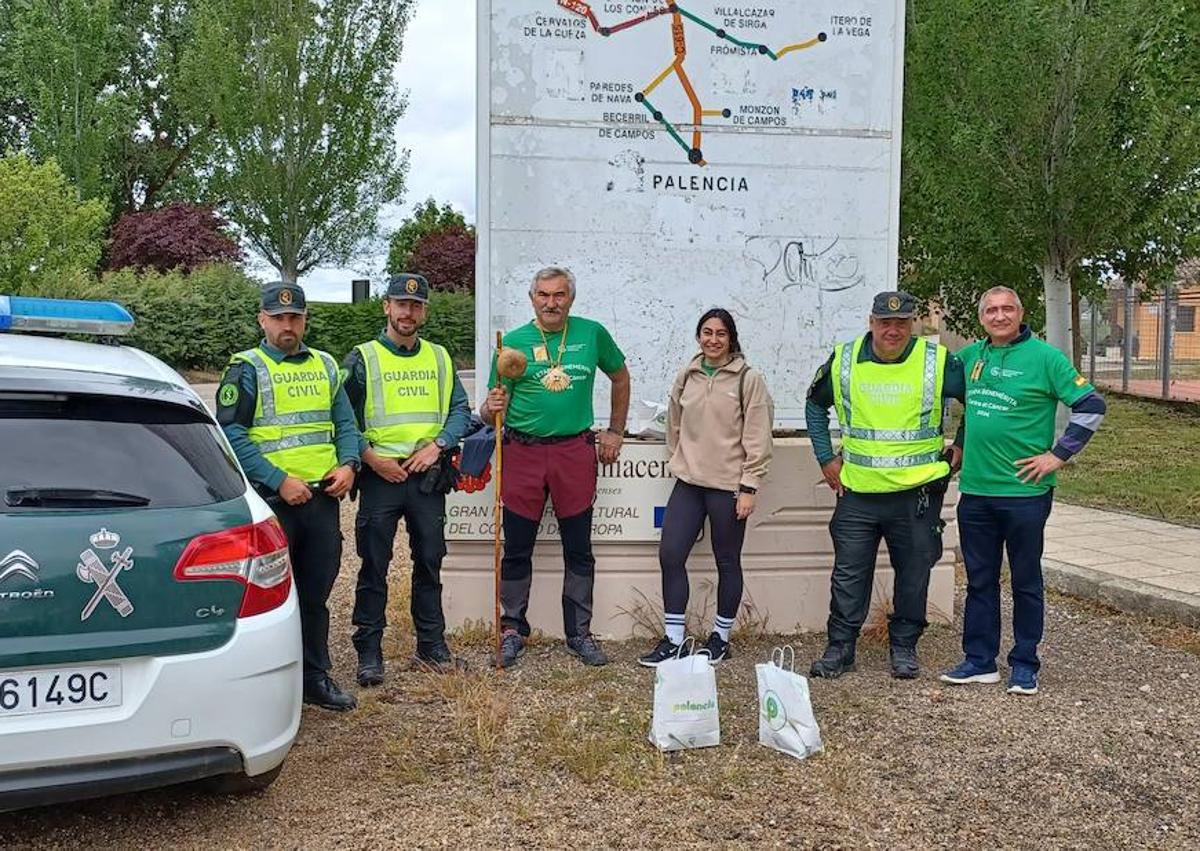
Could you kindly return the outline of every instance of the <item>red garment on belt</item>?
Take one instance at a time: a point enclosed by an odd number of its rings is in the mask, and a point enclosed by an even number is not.
[[[594,433],[587,432],[579,436],[555,443],[529,445],[506,439],[503,446],[502,500],[506,508],[529,520],[540,521],[544,511],[546,495],[550,496],[556,517],[562,518],[573,517],[586,511],[595,501],[598,467]]]

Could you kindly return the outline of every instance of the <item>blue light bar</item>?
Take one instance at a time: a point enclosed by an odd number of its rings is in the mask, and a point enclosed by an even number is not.
[[[124,335],[132,330],[134,323],[132,315],[120,305],[110,302],[24,297],[0,295],[0,331],[48,332],[105,335]]]

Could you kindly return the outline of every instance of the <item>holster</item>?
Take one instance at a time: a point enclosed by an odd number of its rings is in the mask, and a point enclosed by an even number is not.
[[[453,459],[460,452],[458,447],[451,449],[443,450],[438,459],[425,473],[419,486],[419,492],[427,495],[435,493],[442,494],[448,494],[457,488],[460,475],[459,471],[453,463]]]

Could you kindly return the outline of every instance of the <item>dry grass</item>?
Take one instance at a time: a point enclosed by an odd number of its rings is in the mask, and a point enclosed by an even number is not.
[[[497,753],[506,731],[512,711],[512,687],[503,674],[486,671],[482,673],[425,674],[413,693],[415,698],[439,700],[444,703],[454,721],[453,733],[462,741],[470,744],[484,762],[490,764]]]
[[[717,670],[722,740],[718,747],[662,755],[648,741],[654,675],[635,664],[644,642],[606,642],[613,663],[601,669],[584,668],[555,641],[532,650],[512,672],[439,677],[391,666],[382,688],[358,691],[360,710],[342,715],[305,708],[300,735],[278,782],[265,794],[248,798],[214,798],[175,788],[0,816],[5,847],[74,848],[92,845],[174,849],[276,846],[304,848],[381,847],[537,848],[800,847],[994,848],[1021,844],[1036,813],[1036,846],[1048,848],[1200,848],[1200,760],[1194,740],[1200,725],[1200,631],[1144,621],[1050,594],[1048,600],[1042,690],[1036,698],[1014,699],[1001,686],[953,689],[937,682],[937,672],[961,659],[958,625],[928,630],[919,647],[926,668],[916,682],[890,679],[885,648],[863,646],[854,675],[811,683],[813,706],[827,751],[802,763],[758,745],[755,662],[765,660],[779,638],[745,639]],[[331,602],[335,678],[354,682],[349,619],[357,560],[350,546]],[[408,643],[406,555],[398,548],[389,633]],[[786,637],[805,661],[818,655],[824,636],[805,634]],[[463,654],[482,669],[489,654],[486,646]],[[1008,640],[1009,598],[1005,591],[1005,644]]]
[[[686,615],[685,629],[687,635],[705,639],[711,631],[716,609],[716,584],[711,578],[699,581],[696,593],[691,595]],[[661,637],[665,630],[662,617],[663,607],[661,597],[649,598],[642,591],[635,589],[638,600],[631,608],[619,607],[618,612],[631,620],[633,634],[644,640],[653,640]],[[750,593],[745,591],[731,635],[731,641],[741,642],[757,640],[771,635],[769,617],[756,603]]]

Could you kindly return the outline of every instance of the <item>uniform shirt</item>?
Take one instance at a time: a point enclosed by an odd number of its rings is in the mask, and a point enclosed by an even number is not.
[[[830,419],[829,410],[835,403],[834,389],[831,377],[834,356],[832,353],[829,358],[818,370],[808,391],[805,411],[808,433],[818,462],[822,467],[835,457],[829,430]],[[947,358],[943,380],[943,398],[964,401],[965,397],[964,363],[951,353]],[[872,342],[872,336],[869,332],[859,353],[858,362],[868,362],[883,363],[875,353]],[[917,341],[915,336],[909,343],[897,363],[904,363],[913,351]],[[954,442],[961,446],[961,434]]]
[[[1057,483],[1055,474],[1043,477],[1040,483],[1022,482],[1017,476],[1016,460],[1038,455],[1049,450],[1064,460],[1079,451],[1098,427],[1105,410],[1104,402],[1063,353],[1036,337],[1024,326],[1017,340],[1005,346],[996,346],[986,339],[968,345],[959,354],[967,376],[967,399],[963,424],[966,436],[960,486],[962,493],[989,496],[1037,496],[1045,493]],[[1054,449],[1056,407],[1060,401],[1072,408],[1071,425]]]
[[[574,435],[590,429],[594,424],[593,394],[597,367],[610,376],[625,366],[625,357],[603,325],[593,320],[570,316],[566,326],[566,342],[560,365],[571,378],[570,386],[557,393],[544,387],[540,380],[559,358],[559,347],[563,337],[562,331],[545,334],[545,342],[537,325],[531,321],[504,336],[504,346],[520,350],[527,356],[528,364],[525,375],[515,381],[503,379],[511,395],[505,423],[517,431],[541,437]],[[496,357],[493,353],[488,387],[493,388],[497,385]]]
[[[235,361],[227,367],[217,392],[217,419],[233,448],[238,460],[250,481],[261,484],[277,492],[286,478],[286,472],[266,459],[247,433],[253,424],[258,392],[256,369],[241,361]],[[334,426],[334,442],[339,465],[351,463],[356,467],[360,461],[359,443],[361,439],[349,401],[343,389],[339,387],[335,395],[331,413]],[[287,362],[302,363],[312,356],[309,350],[303,343],[295,354],[287,355],[263,341],[260,345],[261,350],[276,363]]]
[[[457,446],[468,430],[471,419],[470,400],[455,370],[453,376],[453,387],[446,421],[437,439],[444,441],[446,449]],[[343,385],[357,421],[360,431],[365,431],[366,369],[361,352],[356,348],[350,350],[343,363],[344,379]],[[392,353],[401,357],[412,357],[420,352],[422,341],[418,338],[415,346],[410,349],[393,343],[385,331],[376,339]],[[369,444],[363,436],[359,452],[364,452]]]

